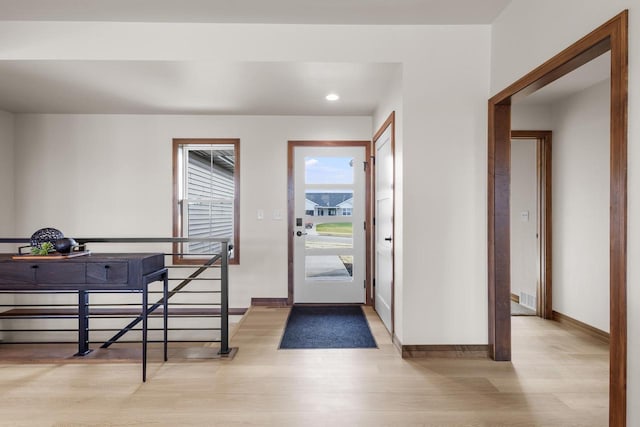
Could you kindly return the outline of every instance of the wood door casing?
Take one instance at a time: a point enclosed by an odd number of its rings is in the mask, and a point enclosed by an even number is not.
[[[626,427],[627,393],[626,389],[627,367],[627,143],[628,43],[628,11],[625,10],[595,30],[494,96],[488,102],[488,304],[489,345],[491,356],[496,360],[511,360],[511,338],[509,257],[510,243],[509,227],[510,125],[512,99],[525,96],[565,75],[606,52],[611,51],[610,161],[610,359],[609,400],[609,426]]]

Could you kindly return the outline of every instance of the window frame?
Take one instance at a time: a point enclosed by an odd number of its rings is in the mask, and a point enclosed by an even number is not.
[[[240,264],[240,244],[239,246],[240,234],[240,139],[236,138],[232,139],[228,138],[191,138],[187,139],[183,138],[174,138],[172,142],[173,184],[172,190],[173,232],[173,237],[183,237],[183,219],[179,208],[181,188],[180,187],[180,179],[181,165],[179,164],[183,145],[234,145],[235,162],[233,178],[234,186],[233,209],[233,241],[229,243],[233,245],[233,258],[229,260],[229,264]],[[199,258],[195,256],[182,256],[182,243],[173,243],[173,263],[178,264],[195,265],[202,264],[208,261],[210,257]]]

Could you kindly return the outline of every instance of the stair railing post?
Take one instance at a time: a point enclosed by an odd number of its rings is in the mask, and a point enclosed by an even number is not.
[[[221,346],[219,354],[226,355],[230,353],[229,344],[229,324],[228,317],[229,313],[228,300],[228,269],[229,255],[228,242],[222,242],[221,245],[221,291],[220,295],[221,301]]]

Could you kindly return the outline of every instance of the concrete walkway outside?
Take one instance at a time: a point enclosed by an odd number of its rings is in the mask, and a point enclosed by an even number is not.
[[[306,277],[316,280],[350,280],[351,276],[339,256],[306,256]]]

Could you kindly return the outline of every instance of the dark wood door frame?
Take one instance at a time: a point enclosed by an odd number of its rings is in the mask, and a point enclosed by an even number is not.
[[[511,139],[536,140],[536,159],[537,189],[536,193],[537,205],[536,211],[538,240],[537,245],[537,274],[538,278],[537,289],[537,315],[545,319],[552,319],[552,197],[552,131],[539,131],[511,130]]]
[[[392,175],[395,182],[395,111],[393,111],[374,135],[373,139],[372,150],[376,153],[376,143],[389,126],[391,131],[390,148],[394,160],[392,164]],[[393,243],[391,253],[392,270],[391,273],[391,305],[390,309],[391,323],[391,332],[392,339],[395,335],[395,294],[394,290],[395,272],[395,245]],[[375,225],[372,229],[372,241],[374,246],[372,249],[372,271],[375,281],[375,271],[376,251],[375,244],[376,240]],[[376,186],[375,173],[372,173],[372,203],[371,210],[375,215],[376,190]],[[395,228],[395,190],[394,188],[392,199],[392,237],[395,238],[394,234]],[[374,294],[372,297],[372,302],[375,308],[375,295],[376,289],[374,286]],[[375,216],[374,217],[374,225],[375,223]],[[374,168],[376,167],[374,162]]]
[[[626,427],[627,329],[627,299],[626,295],[627,247],[627,96],[628,58],[628,10],[621,13],[500,92],[489,100],[488,105],[488,314],[490,356],[496,360],[509,361],[511,356],[509,203],[510,169],[511,101],[532,93],[608,51],[611,55],[610,153],[610,349],[609,426]]]
[[[307,141],[288,141],[287,161],[288,189],[288,214],[288,292],[287,301],[288,305],[292,305],[294,301],[294,237],[295,211],[295,147],[365,147],[365,159],[370,159],[371,153],[371,141],[343,141],[309,140]],[[371,173],[372,167],[366,167],[365,186],[365,219],[367,226],[365,232],[365,243],[366,247],[365,251],[365,292],[366,296],[365,301],[366,305],[372,305],[371,292],[371,231],[373,227],[369,226],[371,222]]]

